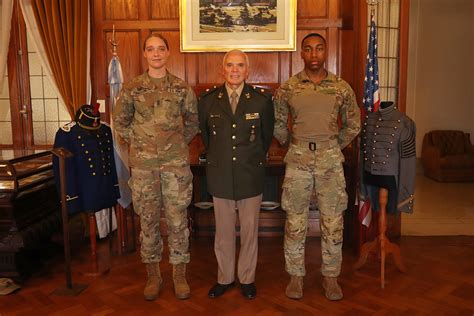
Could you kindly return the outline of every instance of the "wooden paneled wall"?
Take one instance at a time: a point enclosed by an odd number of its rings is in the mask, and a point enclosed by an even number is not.
[[[112,55],[111,39],[113,26],[115,26],[115,36],[118,43],[118,54],[121,63],[125,82],[146,70],[147,65],[143,55],[143,42],[151,32],[159,32],[167,38],[171,53],[167,67],[172,73],[187,81],[193,88],[222,83],[221,66],[224,53],[209,52],[193,53],[180,53],[179,6],[179,0],[94,0],[93,5],[93,59],[92,63],[93,99],[103,99],[107,100],[105,120],[109,120],[109,91],[107,83],[107,68]],[[297,49],[293,52],[248,52],[250,63],[249,83],[277,87],[291,76],[303,69],[303,63],[300,54],[300,41],[307,33],[318,32],[327,38],[328,50],[327,69],[340,75],[352,85],[356,85],[355,78],[363,77],[355,74],[354,64],[356,49],[356,25],[357,0],[297,0]],[[201,139],[195,139],[191,145],[191,157],[197,156],[202,149]],[[270,150],[270,156],[280,157],[285,155],[275,140]]]
[[[92,69],[93,99],[106,99],[106,121],[109,114],[108,101],[107,68],[112,55],[110,41],[114,24],[118,43],[118,53],[122,66],[125,82],[146,70],[146,62],[142,55],[143,41],[150,33],[156,31],[162,33],[168,40],[171,52],[168,67],[169,71],[185,80],[193,87],[201,87],[206,85],[223,83],[223,79],[220,73],[221,64],[224,53],[180,53],[179,0],[94,0],[92,9],[93,23],[93,65]],[[325,36],[328,44],[328,57],[326,68],[342,77],[354,88],[359,101],[361,100],[366,42],[360,41],[366,30],[366,25],[364,11],[368,9],[365,0],[297,0],[297,50],[293,52],[258,52],[248,53],[250,61],[250,70],[249,83],[277,87],[291,76],[304,68],[300,55],[300,41],[308,33],[317,32]],[[354,162],[348,171],[351,180],[348,184],[349,202],[345,228],[346,244],[357,244],[361,242],[359,234],[357,215],[354,209],[356,170],[356,153],[354,149],[345,152],[347,160]],[[196,137],[190,145],[191,159],[200,153],[203,147],[199,137]],[[283,151],[275,140],[270,149],[270,155],[274,152],[276,157]]]
[[[224,82],[219,70],[224,53],[180,53],[179,8],[179,0],[94,0],[93,5],[93,55],[94,59],[93,78],[94,96],[98,99],[107,98],[107,67],[111,57],[111,40],[113,24],[116,30],[116,38],[119,42],[118,53],[122,66],[125,82],[146,70],[146,63],[142,56],[142,47],[144,39],[152,32],[156,31],[161,33],[168,39],[171,52],[168,68],[171,72],[182,78],[193,86]],[[300,55],[300,41],[308,33],[317,32],[326,37],[328,44],[328,52],[327,69],[343,76],[349,83],[353,83],[354,38],[352,14],[355,0],[297,0],[297,50],[293,52],[261,52],[249,53],[251,67],[248,82],[255,84],[267,84],[277,86],[302,69],[303,65]]]

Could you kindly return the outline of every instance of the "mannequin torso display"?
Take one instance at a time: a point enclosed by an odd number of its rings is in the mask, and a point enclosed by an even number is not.
[[[361,158],[362,166],[361,171],[362,195],[369,195],[372,202],[374,210],[378,210],[378,188],[387,188],[389,192],[387,211],[392,212],[398,211],[413,212],[414,195],[414,183],[416,162],[415,139],[416,128],[413,121],[394,106],[392,102],[382,102],[379,112],[370,112],[366,116],[361,137]]]
[[[76,115],[75,120],[61,127],[56,134],[54,148],[62,147],[72,153],[73,157],[66,159],[65,163],[66,171],[66,200],[69,214],[74,214],[80,212],[94,212],[114,206],[120,196],[113,152],[112,133],[109,126],[101,122],[98,113],[94,116],[83,105]],[[57,185],[59,184],[58,158],[54,158],[53,163]]]

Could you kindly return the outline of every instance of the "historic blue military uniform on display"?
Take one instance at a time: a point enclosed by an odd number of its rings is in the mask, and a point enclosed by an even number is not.
[[[71,152],[74,156],[65,159],[66,179],[66,201],[69,214],[73,214],[81,212],[95,212],[115,205],[120,195],[113,151],[112,134],[110,127],[100,121],[100,117],[97,111],[90,105],[84,105],[76,112],[76,120],[61,127],[56,134],[54,148],[62,147]],[[59,158],[53,157],[53,164],[57,187],[60,188],[59,169]]]

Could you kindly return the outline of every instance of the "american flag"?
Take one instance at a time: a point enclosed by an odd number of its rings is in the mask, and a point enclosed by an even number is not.
[[[366,111],[371,112],[377,112],[380,104],[379,85],[378,60],[377,59],[377,43],[376,26],[374,16],[371,16],[370,33],[368,45],[368,50],[366,68],[364,82],[364,94],[363,103]]]
[[[364,94],[363,103],[366,112],[374,112],[378,111],[380,103],[379,86],[378,59],[377,61],[377,43],[376,26],[373,14],[371,17],[370,32],[368,44],[368,50],[366,68],[364,82]],[[369,227],[370,225],[372,216],[370,200],[368,196],[363,197],[359,195],[359,219],[364,226]]]

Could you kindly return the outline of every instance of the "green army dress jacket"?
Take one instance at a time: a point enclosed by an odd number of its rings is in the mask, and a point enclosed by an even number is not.
[[[197,100],[194,92],[186,82],[168,72],[158,87],[152,81],[147,71],[124,85],[113,112],[114,129],[130,146],[129,162],[131,167],[149,170],[157,169],[162,166],[184,166],[189,164],[189,153],[188,144],[198,132]]]
[[[208,192],[215,197],[232,200],[239,200],[256,196],[263,192],[265,171],[266,153],[270,146],[273,134],[274,122],[274,111],[271,96],[259,89],[255,89],[249,85],[245,84],[239,99],[235,114],[232,113],[228,95],[224,85],[202,94],[198,106],[201,135],[207,151],[206,158],[206,169]]]

